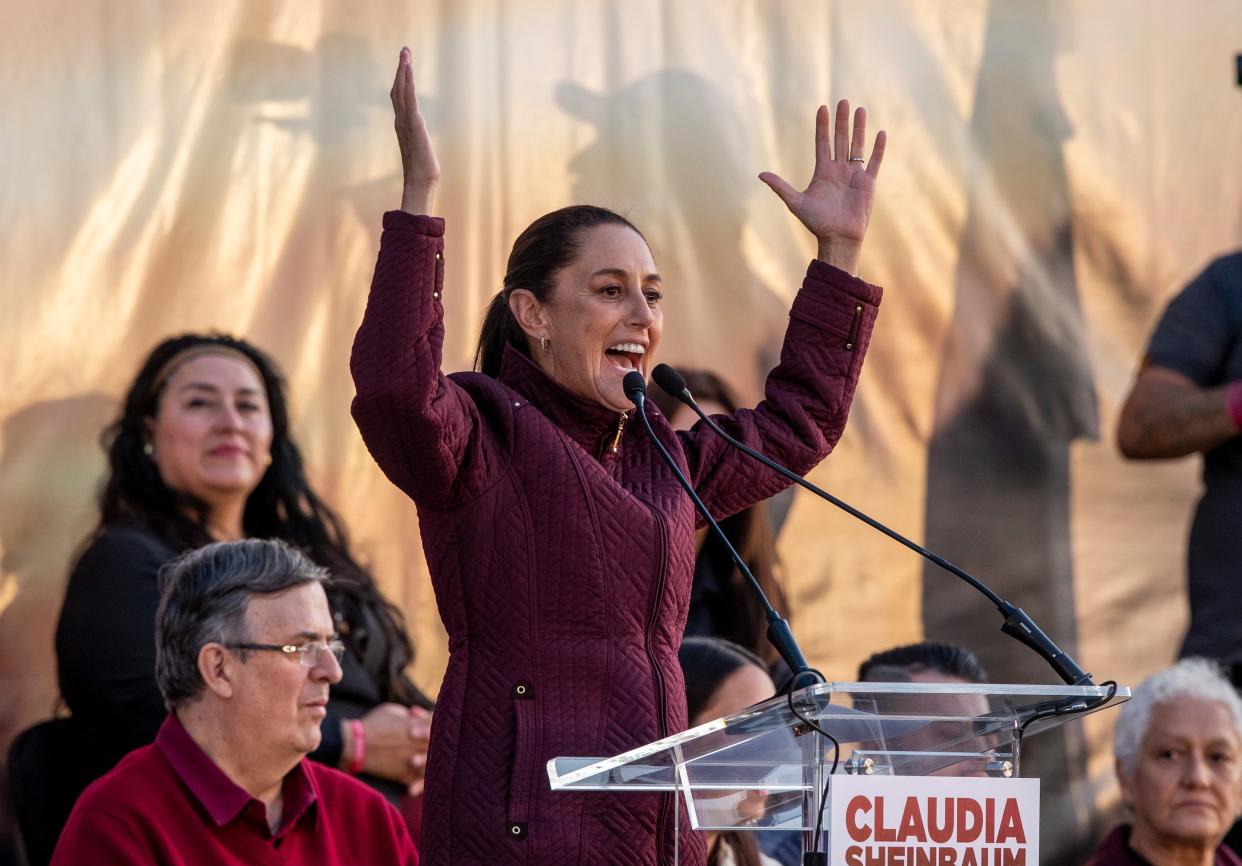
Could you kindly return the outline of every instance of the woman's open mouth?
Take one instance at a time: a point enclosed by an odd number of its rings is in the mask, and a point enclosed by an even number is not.
[[[617,343],[605,350],[605,356],[611,364],[625,372],[637,370],[641,371],[641,366],[646,349],[642,344],[631,342]]]

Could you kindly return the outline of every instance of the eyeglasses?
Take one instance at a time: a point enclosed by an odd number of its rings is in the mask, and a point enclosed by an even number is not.
[[[225,644],[226,647],[234,649],[271,651],[280,652],[288,656],[296,655],[303,667],[311,668],[322,662],[324,652],[330,652],[339,664],[347,648],[342,641],[334,639],[326,643],[321,641],[314,641],[299,645],[283,645],[259,643],[239,642]]]

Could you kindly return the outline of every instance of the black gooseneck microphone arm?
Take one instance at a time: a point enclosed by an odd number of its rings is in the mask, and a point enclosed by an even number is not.
[[[790,480],[815,494],[966,582],[992,602],[1005,619],[1001,631],[1032,649],[1044,659],[1064,682],[1070,685],[1095,686],[1092,676],[1081,669],[1072,657],[1063,651],[1045,634],[1025,611],[1002,598],[982,582],[959,567],[901,535],[730,435],[705,413],[697,404],[686,385],[684,378],[668,365],[660,363],[652,372],[653,379],[663,390],[689,407],[715,432],[735,447]]]
[[[731,557],[751,586],[762,604],[768,621],[767,638],[794,674],[788,688],[792,690],[814,683],[822,683],[826,680],[819,671],[809,666],[794,637],[788,622],[773,607],[754,576],[656,434],[645,411],[646,397],[646,383],[641,373],[633,371],[625,375],[623,383],[626,395],[637,407],[637,413],[661,456],[712,530],[725,545]]]

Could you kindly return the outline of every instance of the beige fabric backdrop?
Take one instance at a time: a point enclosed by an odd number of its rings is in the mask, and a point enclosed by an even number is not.
[[[1232,82],[1232,55],[1242,49],[1242,7],[1232,0],[1204,0],[1176,9],[1160,2],[727,0],[482,0],[430,2],[20,2],[4,0],[0,48],[0,636],[0,744],[53,709],[56,693],[51,638],[68,564],[89,526],[103,463],[96,439],[142,355],[165,334],[214,328],[250,337],[280,359],[292,383],[295,426],[318,488],[341,510],[388,593],[403,604],[418,638],[417,681],[434,692],[446,652],[419,547],[415,512],[374,467],[349,418],[348,350],[367,292],[381,212],[398,201],[398,165],[386,95],[398,47],[408,42],[444,174],[438,209],[449,221],[448,369],[465,369],[483,304],[498,285],[510,240],[537,214],[584,199],[625,210],[649,235],[669,288],[664,360],[721,370],[752,400],[777,349],[787,307],[813,246],[755,175],[767,168],[801,181],[809,173],[814,106],[844,96],[866,106],[891,139],[862,274],[888,289],[846,438],[813,479],[918,540],[932,518],[952,557],[989,548],[984,577],[1050,609],[1054,632],[1098,675],[1130,683],[1171,660],[1184,625],[1182,550],[1197,478],[1195,460],[1144,466],[1123,464],[1112,443],[1116,411],[1163,300],[1214,255],[1241,245],[1242,91]],[[923,635],[923,566],[913,556],[820,503],[799,494],[780,540],[799,636],[829,677],[846,680],[867,653]],[[1025,534],[959,491],[1005,467],[1004,454],[974,463],[953,427],[987,428],[986,390],[1010,394],[1028,436],[1051,443],[1063,482],[1031,492],[1030,511],[1063,515],[1046,540],[1048,581],[1010,585],[1003,541]],[[1063,805],[1083,836],[1091,809],[1114,802],[1106,718],[1085,725],[1091,774]],[[961,596],[961,641],[992,641],[997,618],[983,601]],[[1025,501],[1021,476],[1001,481],[1008,500]],[[997,680],[1030,669],[989,658]],[[1014,309],[1028,338],[1013,350]]]

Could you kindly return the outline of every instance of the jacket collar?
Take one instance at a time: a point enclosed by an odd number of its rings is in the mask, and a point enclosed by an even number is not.
[[[506,345],[502,359],[499,380],[525,397],[567,435],[587,451],[598,456],[608,449],[616,437],[622,415],[626,416],[627,422],[633,420],[634,409],[622,413],[571,393],[547,375],[533,360],[511,345]],[[654,404],[648,401],[648,412],[655,415],[658,411]]]

